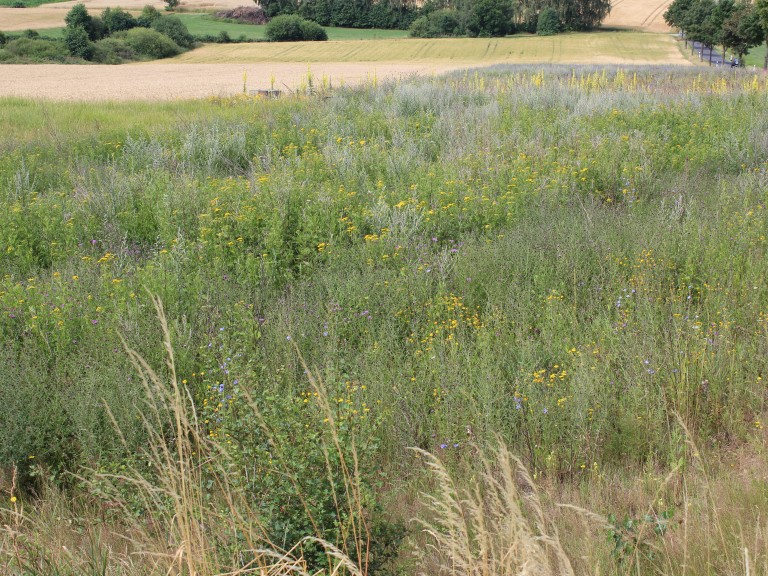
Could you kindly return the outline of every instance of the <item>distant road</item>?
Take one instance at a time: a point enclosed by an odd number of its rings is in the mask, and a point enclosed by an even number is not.
[[[663,15],[672,0],[613,0],[610,16],[603,22],[603,26],[614,28],[626,28],[652,32],[667,32],[671,30],[664,21]]]

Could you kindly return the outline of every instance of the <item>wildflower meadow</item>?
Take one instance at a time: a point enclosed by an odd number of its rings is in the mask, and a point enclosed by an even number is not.
[[[0,537],[0,572],[17,575],[264,574],[484,574],[768,574],[768,466],[765,461],[768,363],[768,80],[755,72],[654,67],[526,67],[522,65],[329,90],[270,100],[248,96],[165,103],[52,103],[18,99],[0,100]]]

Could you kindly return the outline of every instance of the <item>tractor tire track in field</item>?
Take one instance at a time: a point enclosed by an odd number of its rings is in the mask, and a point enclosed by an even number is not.
[[[615,0],[611,5],[611,11],[603,23],[604,27],[617,28],[623,28],[656,32],[669,32],[669,27],[658,17],[671,2],[671,0]]]
[[[670,2],[666,0],[663,2],[648,15],[642,23],[641,26],[645,26],[653,22],[663,8],[664,9]]]

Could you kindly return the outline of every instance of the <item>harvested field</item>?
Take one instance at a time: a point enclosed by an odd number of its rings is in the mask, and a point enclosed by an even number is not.
[[[164,100],[233,95],[243,91],[243,74],[247,75],[247,89],[296,89],[307,82],[308,71],[316,83],[356,85],[374,78],[381,80],[413,75],[437,74],[455,70],[501,63],[632,64],[666,63],[688,65],[669,36],[627,32],[549,37],[523,37],[496,39],[341,41],[318,44],[304,43],[209,45],[170,60],[119,66],[95,65],[5,65],[3,69],[6,80],[0,84],[0,96],[17,96],[56,100]]]
[[[165,7],[164,2],[156,0],[73,0],[64,2],[23,9],[0,7],[0,30],[7,31],[12,31],[58,27],[63,26],[66,13],[76,4],[84,3],[90,12],[99,12],[108,7],[118,7],[136,13],[140,12],[145,5],[152,5],[161,10]],[[187,11],[204,11],[213,12],[251,4],[245,0],[182,0],[182,10]]]
[[[663,15],[672,0],[615,0],[612,4],[611,14],[603,23],[604,27],[617,28],[626,28],[654,32],[667,32],[671,30],[663,20]]]
[[[0,83],[0,96],[14,96],[52,100],[77,100],[94,101],[117,100],[145,100],[149,101],[203,98],[211,96],[230,96],[243,92],[243,74],[247,75],[247,90],[269,89],[275,76],[274,88],[279,90],[296,89],[307,82],[308,68],[306,63],[254,64],[165,64],[151,63],[119,66],[97,65],[7,65],[2,68],[9,80]],[[430,65],[402,63],[329,63],[313,66],[311,70],[314,80],[321,84],[324,78],[335,87],[342,84],[358,85],[369,79],[383,80],[417,74],[436,74],[460,68],[457,64]]]
[[[0,86],[0,96],[18,96],[58,100],[163,100],[232,95],[243,91],[243,75],[247,74],[247,88],[251,90],[274,87],[282,90],[299,88],[305,82],[310,71],[316,83],[325,80],[335,86],[342,84],[356,85],[374,78],[381,80],[416,74],[437,74],[454,70],[502,63],[631,64],[669,63],[688,65],[669,36],[621,32],[550,37],[523,37],[492,39],[341,41],[318,44],[299,43],[210,45],[169,60],[119,66],[94,65],[5,65],[3,69],[6,80]]]

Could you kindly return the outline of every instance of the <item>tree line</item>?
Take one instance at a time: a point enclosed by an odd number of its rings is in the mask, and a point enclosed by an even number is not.
[[[729,51],[737,55],[741,62],[748,51],[764,42],[768,45],[768,0],[757,0],[754,4],[748,0],[674,0],[663,15],[665,22],[669,25],[680,30],[686,40],[699,42],[710,50],[716,46],[721,47],[724,55]],[[768,68],[768,51],[763,66]]]
[[[428,0],[419,6],[414,0],[255,0],[264,10],[268,18],[283,14],[298,14],[322,25],[359,28],[408,28],[418,19],[437,13],[431,20],[439,22],[428,35],[445,36],[464,34],[472,36],[501,36],[517,32],[536,32],[543,13],[552,32],[590,30],[598,27],[610,11],[610,0]]]

